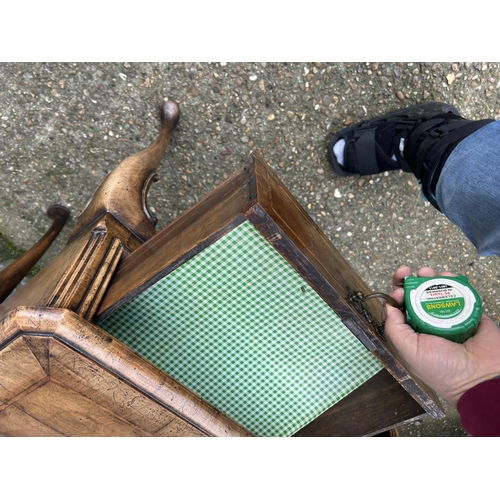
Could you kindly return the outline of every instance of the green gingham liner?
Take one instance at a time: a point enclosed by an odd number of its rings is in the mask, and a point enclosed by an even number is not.
[[[379,371],[383,367],[342,323],[337,315],[249,222],[245,222],[152,286],[101,323],[101,327],[212,404],[220,410],[258,436],[289,436],[296,432]]]

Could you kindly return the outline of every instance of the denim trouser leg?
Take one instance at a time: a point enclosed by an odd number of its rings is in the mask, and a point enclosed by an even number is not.
[[[495,121],[483,127],[461,141],[449,156],[441,173],[436,189],[436,199],[442,211],[448,219],[459,227],[475,246],[481,256],[494,255],[500,255],[500,121]]]

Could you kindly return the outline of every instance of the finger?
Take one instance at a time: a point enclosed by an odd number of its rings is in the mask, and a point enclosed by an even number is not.
[[[394,274],[392,280],[392,284],[393,290],[396,290],[402,287],[403,280],[408,276],[412,276],[412,271],[410,267],[408,266],[401,266]]]
[[[433,268],[425,266],[418,270],[417,275],[419,277],[432,277],[437,276],[437,273]]]
[[[444,272],[439,273],[441,277],[442,276],[446,276],[453,277],[457,276],[457,274],[449,272],[444,271]]]
[[[402,288],[398,288],[390,294],[398,303],[401,306],[403,304],[404,300],[404,289]]]

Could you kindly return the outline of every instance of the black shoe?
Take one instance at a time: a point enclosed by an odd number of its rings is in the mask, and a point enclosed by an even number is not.
[[[351,125],[333,136],[329,144],[330,161],[335,172],[340,176],[367,175],[401,169],[415,175],[421,184],[424,197],[439,210],[435,199],[434,192],[441,170],[450,153],[461,140],[483,126],[494,121],[490,119],[477,121],[463,119],[456,108],[446,103],[432,102],[414,106]],[[340,162],[335,151],[335,146],[342,138],[345,142],[343,157]]]

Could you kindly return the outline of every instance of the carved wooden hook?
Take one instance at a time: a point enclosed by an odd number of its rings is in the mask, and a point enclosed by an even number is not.
[[[67,208],[59,205],[53,205],[47,209],[47,216],[54,221],[51,226],[40,240],[14,262],[0,272],[0,303],[4,301],[28,273],[50,246],[66,223],[70,212]]]
[[[170,100],[163,103],[160,111],[161,128],[157,139],[147,148],[127,158],[114,169],[101,183],[88,203],[79,216],[73,231],[70,236],[69,243],[73,240],[89,226],[107,213],[111,214],[143,242],[155,234],[157,219],[150,214],[146,202],[147,193],[152,182],[158,181],[156,170],[159,164],[180,117],[180,110],[176,102]]]

